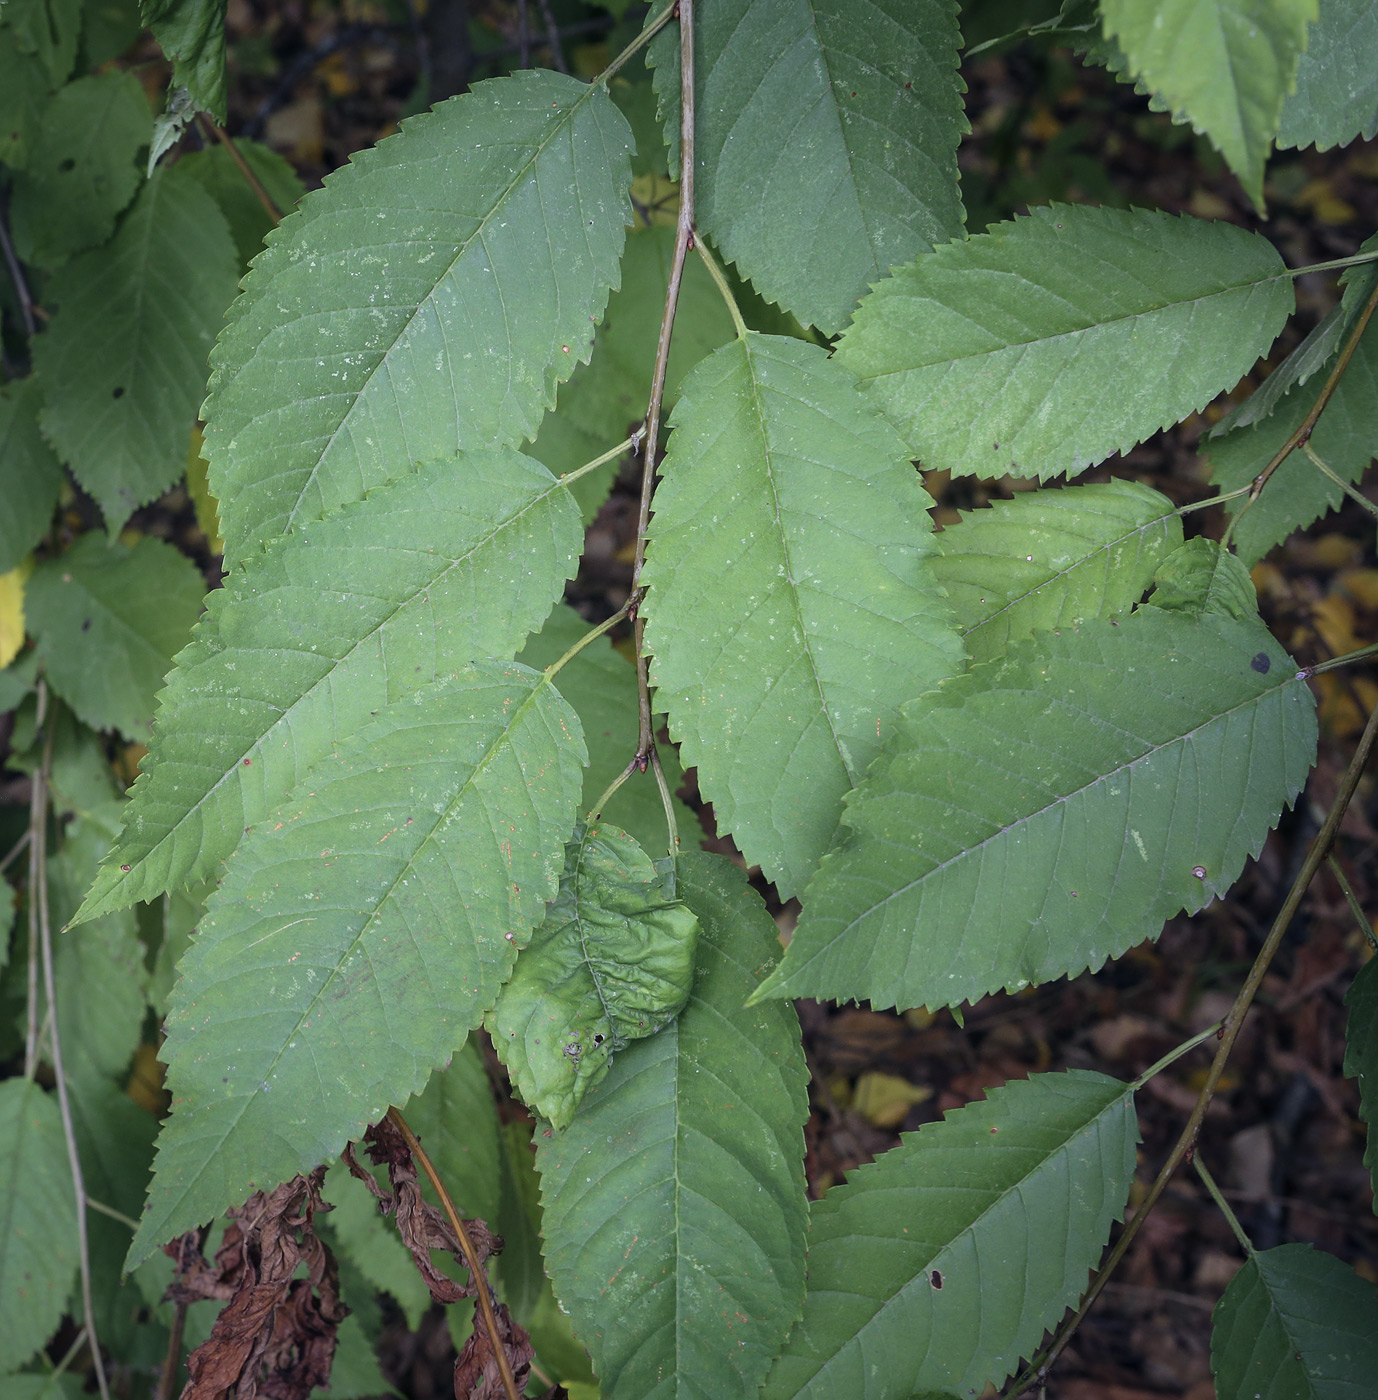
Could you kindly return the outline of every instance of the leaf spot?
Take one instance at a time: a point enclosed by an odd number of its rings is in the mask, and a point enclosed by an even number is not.
[[[1268,655],[1263,652],[1259,652],[1252,659],[1250,664],[1252,669],[1259,674],[1267,674],[1271,666],[1271,661]]]
[[[1206,867],[1200,865],[1192,866],[1192,872],[1193,877],[1199,880],[1205,880],[1207,873]]]
[[[940,1291],[944,1285],[944,1277],[941,1271],[937,1269],[933,1269],[930,1273],[929,1278],[930,1284],[934,1290]]]

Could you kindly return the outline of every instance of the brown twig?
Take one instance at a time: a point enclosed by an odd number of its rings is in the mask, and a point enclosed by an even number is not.
[[[49,1025],[49,1040],[59,1108],[76,1200],[77,1237],[84,1322],[101,1400],[109,1400],[109,1390],[95,1321],[86,1212],[86,1195],[62,1057],[48,897],[45,841],[48,806],[48,785],[51,768],[55,729],[50,723],[45,732],[42,726],[47,706],[46,681],[40,676],[37,683],[37,709],[40,733],[44,734],[41,761],[32,778],[31,829],[35,834],[31,846],[29,902],[31,941],[36,920]],[[34,1035],[33,1019],[31,1015],[28,1034]],[[31,1047],[36,1059],[36,1039]]]
[[[197,113],[196,121],[204,136],[208,131],[227,150],[246,182],[250,187],[275,226],[281,223],[283,215],[239,150],[223,128],[203,114]]]
[[[631,596],[634,607],[638,609],[634,625],[634,643],[637,675],[639,728],[635,762],[642,773],[651,763],[655,742],[646,657],[644,647],[644,621],[638,610],[645,592],[639,580],[644,566],[661,414],[671,341],[685,261],[694,237],[694,91],[693,0],[679,0],[681,79],[680,199],[673,256],[659,336],[642,448],[643,462]]]
[[[482,1317],[508,1400],[521,1400],[506,1353],[494,1310],[487,1277],[465,1225],[424,1149],[397,1108],[389,1107],[388,1116],[403,1137],[411,1154],[429,1180],[459,1241],[472,1276]]]
[[[1378,705],[1371,712],[1358,746],[1323,825],[1314,840],[1263,945],[1220,1030],[1220,1043],[1192,1112],[1166,1162],[1094,1280],[1077,1311],[1058,1332],[1053,1341],[1017,1381],[1006,1400],[1015,1400],[1033,1386],[1045,1382],[1048,1372],[1113,1274],[1178,1167],[1191,1156],[1203,1121],[1244,1020],[1267,971],[1318,869],[1326,858],[1365,767],[1378,733]]]
[[[177,1303],[171,1328],[164,1362],[159,1378],[154,1400],[172,1400],[175,1382],[180,1370],[183,1339],[188,1304],[184,1301]]]

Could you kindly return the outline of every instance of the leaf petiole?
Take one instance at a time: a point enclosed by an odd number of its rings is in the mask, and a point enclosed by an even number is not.
[[[1155,1076],[1170,1066],[1190,1051],[1218,1033],[1223,1023],[1218,1021],[1174,1048],[1147,1069],[1133,1081],[1133,1089],[1137,1093]]]

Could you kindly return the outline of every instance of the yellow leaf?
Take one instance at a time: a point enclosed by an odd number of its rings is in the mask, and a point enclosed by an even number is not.
[[[25,569],[22,565],[0,576],[0,668],[7,667],[14,659],[23,646],[25,629],[23,602]]]
[[[884,1129],[897,1128],[904,1120],[912,1106],[931,1097],[932,1091],[929,1087],[914,1084],[900,1077],[878,1072],[866,1072],[858,1078],[853,1095],[852,1107],[875,1126]]]

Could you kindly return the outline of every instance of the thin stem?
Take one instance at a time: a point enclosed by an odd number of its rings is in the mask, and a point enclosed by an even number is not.
[[[1341,258],[1287,270],[1286,276],[1294,278],[1313,273],[1346,268],[1365,264],[1378,260],[1378,251],[1368,251]]]
[[[1374,950],[1378,952],[1378,936],[1375,932],[1340,864],[1333,851],[1327,855],[1327,864],[1338,883],[1360,930]]]
[[[599,818],[607,804],[624,783],[630,778],[633,773],[639,773],[640,769],[637,761],[634,757],[628,764],[608,786],[588,812],[586,821],[592,823]]]
[[[49,1036],[56,1091],[75,1196],[80,1276],[85,1328],[90,1345],[97,1384],[102,1400],[109,1400],[109,1390],[95,1321],[86,1210],[86,1195],[63,1063],[48,899],[44,827],[46,823],[48,782],[51,769],[55,726],[48,725],[44,734],[41,762],[32,780],[36,791],[31,811],[37,811],[38,825],[31,849],[34,859],[31,869],[37,871],[29,891],[30,910],[38,906],[38,934],[41,953],[44,989],[51,1020]],[[46,710],[46,680],[38,678],[39,715]]]
[[[1345,481],[1316,454],[1309,441],[1300,444],[1302,450],[1315,466],[1347,495],[1371,515],[1378,517],[1378,506],[1360,493],[1352,484]]]
[[[560,485],[570,485],[612,460],[620,456],[630,449],[635,450],[641,438],[641,430],[591,461],[572,471],[561,475],[558,479]]]
[[[551,54],[552,64],[557,71],[567,74],[568,70],[556,23],[549,0],[539,0],[540,6],[547,30],[547,39]]]
[[[593,81],[605,84],[663,28],[676,16],[677,8],[683,10],[682,2],[679,7],[672,3],[668,3],[660,15],[640,32],[637,37],[622,50]]]
[[[1174,513],[1180,517],[1195,511],[1219,505],[1247,494],[1253,489],[1251,484],[1206,499],[1179,507]]]
[[[735,297],[720,266],[701,240],[695,240],[695,249],[710,274],[725,302],[733,320],[738,339],[744,339],[747,333],[747,327]]]
[[[154,1400],[172,1400],[173,1391],[180,1368],[181,1354],[188,1304],[180,1301],[176,1306],[168,1341],[168,1345]]]
[[[1239,1221],[1201,1157],[1198,1155],[1193,1157],[1193,1165],[1211,1197],[1226,1219],[1233,1233],[1248,1257],[1252,1257],[1254,1253],[1252,1244]]]
[[[519,1400],[519,1394],[500,1334],[486,1275],[465,1225],[424,1149],[397,1108],[389,1107],[388,1116],[403,1137],[413,1157],[423,1170],[440,1200],[450,1224],[459,1242],[474,1283],[483,1320],[499,1370],[507,1400]]]
[[[1216,1022],[1171,1050],[1142,1073],[1133,1083],[1133,1090],[1137,1093],[1153,1078],[1180,1058],[1213,1036],[1217,1034],[1222,1023]]]
[[[677,7],[680,25],[681,121],[679,203],[674,250],[660,329],[647,414],[632,585],[630,600],[634,613],[634,646],[638,691],[638,738],[635,761],[642,773],[651,761],[655,744],[644,636],[644,620],[638,611],[644,592],[641,581],[644,563],[654,481],[661,414],[674,321],[687,252],[693,240],[695,195],[694,36],[693,0],[681,0]]]
[[[1249,499],[1245,509],[1254,502],[1273,473],[1296,447],[1309,440],[1317,421],[1332,397],[1378,305],[1378,280],[1357,318],[1316,400],[1302,421],[1265,466],[1251,484]],[[1231,523],[1231,529],[1244,513],[1242,509]]]
[[[674,811],[672,798],[657,749],[653,748],[650,755],[652,768],[655,775],[667,822],[669,846],[668,853],[671,858],[677,858],[680,851],[680,840],[677,821]]]
[[[85,1197],[87,1207],[124,1225],[132,1231],[136,1233],[139,1227],[139,1222],[117,1210],[89,1196]]]
[[[595,640],[608,632],[627,616],[630,608],[629,602],[607,619],[593,628],[556,660],[547,667],[543,674],[547,681],[552,680],[565,665]]]
[[[12,284],[16,294],[26,335],[32,339],[36,332],[34,305],[21,263],[14,248],[9,231],[7,202],[0,198],[0,246]]]
[[[26,828],[25,832],[0,862],[0,874],[31,845],[32,832]]]
[[[1339,669],[1378,653],[1378,642],[1299,670],[1297,674],[1299,679],[1307,679]]]
[[[280,224],[283,215],[230,137],[217,123],[198,113],[195,120],[204,133],[208,130],[227,150],[242,176],[257,198],[275,227]]]
[[[1310,884],[1329,850],[1364,770],[1378,732],[1378,705],[1371,711],[1358,746],[1320,831],[1314,840],[1259,953],[1218,1034],[1221,1041],[1192,1112],[1168,1158],[1136,1212],[1126,1226],[1073,1317],[1063,1325],[1048,1348],[1032,1362],[1010,1392],[1009,1400],[1013,1400],[1035,1384],[1040,1384],[1088,1312],[1135,1238],[1181,1162],[1192,1152],[1203,1121],[1248,1010]]]
[[[28,897],[28,945],[26,998],[25,1077],[32,1080],[36,1072],[41,1035],[38,1007],[39,973],[41,953],[40,924],[46,910],[46,872],[47,770],[41,761],[31,780],[30,812],[28,830],[29,846]],[[43,735],[47,716],[48,700],[46,683],[40,675],[36,695],[36,734]]]

